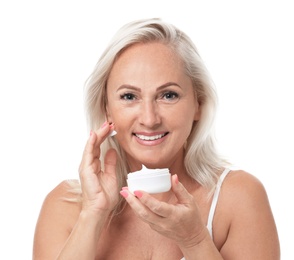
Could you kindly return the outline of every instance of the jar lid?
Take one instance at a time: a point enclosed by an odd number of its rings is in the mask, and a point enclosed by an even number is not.
[[[128,174],[128,179],[135,179],[139,178],[152,177],[161,175],[165,175],[170,174],[169,170],[168,168],[156,169],[149,169],[143,165],[142,164],[142,169],[140,171],[132,172]]]

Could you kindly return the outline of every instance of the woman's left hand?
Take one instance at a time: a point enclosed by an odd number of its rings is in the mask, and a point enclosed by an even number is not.
[[[173,204],[166,203],[158,200],[147,193],[142,191],[134,191],[135,196],[126,188],[121,191],[121,194],[126,200],[137,216],[150,225],[151,228],[164,236],[174,240],[178,245],[180,247],[192,247],[202,242],[207,234],[207,230],[201,218],[201,216],[194,198],[178,180],[177,175],[172,175],[172,190],[177,200],[177,202]]]

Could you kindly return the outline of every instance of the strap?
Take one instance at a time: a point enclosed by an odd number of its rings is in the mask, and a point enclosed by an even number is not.
[[[225,169],[221,175],[220,176],[217,184],[215,190],[211,205],[211,206],[208,217],[207,227],[210,234],[211,238],[213,238],[212,229],[212,224],[218,199],[220,191],[223,181],[227,175],[230,171],[230,169]]]

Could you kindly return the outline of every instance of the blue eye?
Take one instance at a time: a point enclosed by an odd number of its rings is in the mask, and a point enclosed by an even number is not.
[[[126,93],[121,95],[120,94],[120,98],[127,101],[132,100],[136,99],[135,98],[135,95],[131,93]]]

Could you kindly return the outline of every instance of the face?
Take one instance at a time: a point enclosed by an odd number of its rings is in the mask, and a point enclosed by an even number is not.
[[[199,120],[200,114],[198,102],[193,90],[191,79],[184,74],[182,61],[166,46],[159,43],[150,43],[148,44],[136,44],[126,49],[115,62],[110,74],[107,85],[107,112],[108,120],[115,123],[115,128],[117,132],[116,138],[124,151],[126,152],[128,160],[132,170],[136,170],[140,169],[142,164],[149,168],[171,168],[174,163],[183,163],[184,145],[191,131],[193,122]]]

